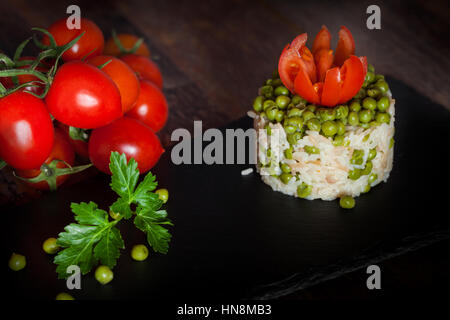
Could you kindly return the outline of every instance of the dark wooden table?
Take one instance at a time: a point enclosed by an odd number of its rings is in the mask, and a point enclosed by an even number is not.
[[[151,50],[153,59],[159,64],[164,78],[164,90],[170,106],[170,118],[160,136],[165,147],[170,145],[170,133],[180,126],[193,131],[193,120],[203,120],[203,128],[222,126],[245,115],[259,86],[275,67],[282,48],[299,33],[308,32],[312,38],[324,23],[331,30],[336,44],[338,27],[345,25],[352,31],[356,44],[356,54],[367,56],[378,72],[397,78],[432,100],[450,109],[450,92],[447,82],[450,71],[450,46],[447,40],[450,29],[450,3],[444,0],[432,1],[419,0],[405,1],[259,1],[167,1],[91,1],[77,1],[84,16],[96,21],[108,38],[111,30],[134,33],[143,37]],[[11,55],[21,41],[30,35],[30,28],[34,26],[47,27],[54,21],[65,16],[66,7],[74,1],[44,1],[2,0],[0,4],[0,49]],[[428,274],[441,274],[448,264],[442,263],[438,249],[424,249],[417,254],[387,261],[382,267],[390,270],[392,288],[420,288],[434,285]],[[359,272],[291,297],[312,299],[341,296],[343,288],[360,288],[350,291],[349,297],[368,297],[365,287],[365,274]],[[21,202],[40,196],[15,180],[10,171],[4,169],[0,174],[0,204],[13,201]],[[366,9],[372,3],[381,7],[381,30],[367,30],[366,25]],[[420,260],[423,268],[403,268]],[[450,247],[448,242],[439,249]]]

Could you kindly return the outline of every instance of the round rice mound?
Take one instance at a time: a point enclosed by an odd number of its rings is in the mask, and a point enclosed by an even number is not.
[[[304,136],[293,146],[292,159],[287,159],[283,152],[290,147],[289,143],[282,125],[278,123],[271,123],[265,118],[255,115],[254,124],[257,134],[257,155],[258,161],[257,170],[261,175],[263,181],[277,191],[293,196],[297,196],[297,189],[303,182],[312,187],[312,192],[305,198],[311,200],[316,199],[333,200],[342,196],[359,196],[367,187],[370,175],[363,175],[355,181],[348,178],[349,171],[356,168],[364,169],[369,152],[374,147],[377,152],[376,157],[372,160],[373,168],[371,174],[377,174],[377,179],[370,185],[372,187],[388,179],[393,163],[393,145],[391,141],[394,135],[395,107],[395,100],[390,97],[391,103],[388,111],[392,117],[389,124],[384,123],[375,127],[364,129],[358,126],[347,126],[343,146],[334,146],[332,138],[327,138],[315,131],[306,131]],[[288,164],[294,177],[285,185],[277,176],[281,174],[280,161]],[[363,165],[353,165],[350,161],[356,148],[364,152]],[[320,150],[320,154],[309,154],[304,150],[304,146],[314,146]],[[267,135],[266,125],[270,126],[271,135]],[[267,152],[270,147],[269,157]]]

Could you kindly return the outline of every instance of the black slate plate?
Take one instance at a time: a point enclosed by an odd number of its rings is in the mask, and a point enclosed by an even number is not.
[[[82,278],[82,290],[71,293],[78,299],[140,298],[206,299],[227,298],[274,298],[419,247],[450,237],[450,218],[446,209],[449,176],[445,151],[450,141],[450,113],[396,80],[388,79],[396,101],[396,138],[394,167],[389,181],[376,187],[369,193],[358,198],[356,208],[350,211],[340,209],[337,202],[309,201],[293,198],[273,191],[260,181],[259,175],[241,176],[241,171],[249,165],[172,165],[169,149],[153,171],[161,184],[170,190],[170,200],[166,208],[175,224],[169,255],[154,254],[146,262],[133,262],[128,254],[133,244],[146,242],[144,236],[130,224],[123,223],[121,230],[127,246],[115,269],[115,279],[108,285],[102,286],[95,281],[92,273]],[[57,280],[52,259],[41,250],[41,243],[48,237],[57,235],[73,218],[69,208],[71,202],[94,201],[104,208],[111,204],[114,195],[108,189],[109,177],[100,175],[92,179],[43,197],[34,203],[21,207],[1,209],[2,215],[4,256],[5,262],[13,250],[27,255],[27,268],[19,272],[7,271],[6,285],[11,297],[54,298],[57,292],[66,291],[64,280]],[[243,117],[228,128],[247,128],[251,126],[251,120]]]

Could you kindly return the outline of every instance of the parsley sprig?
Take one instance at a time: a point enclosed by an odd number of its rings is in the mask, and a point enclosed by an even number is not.
[[[136,161],[132,158],[128,163],[124,154],[113,152],[110,158],[110,168],[112,175],[110,187],[117,193],[118,199],[109,207],[113,212],[120,215],[118,219],[110,221],[108,213],[98,208],[97,204],[93,202],[72,203],[71,208],[77,223],[71,223],[64,228],[65,232],[60,233],[56,243],[64,248],[55,258],[54,262],[57,266],[56,270],[59,278],[65,278],[69,276],[66,271],[70,265],[79,265],[82,274],[87,274],[98,262],[112,269],[116,264],[120,254],[120,250],[125,248],[124,242],[116,225],[124,219],[128,220],[134,217],[134,223],[136,227],[146,233],[148,242],[155,252],[167,253],[171,236],[165,226],[173,225],[167,216],[167,212],[160,209],[163,203],[153,191],[157,186],[156,177],[149,172],[138,185],[139,173]]]

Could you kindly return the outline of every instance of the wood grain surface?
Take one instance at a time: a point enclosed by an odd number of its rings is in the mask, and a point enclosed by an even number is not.
[[[194,120],[202,120],[204,128],[222,126],[243,116],[250,107],[258,88],[275,67],[283,47],[299,33],[308,32],[312,38],[324,23],[333,34],[333,45],[337,43],[337,33],[341,25],[347,26],[353,34],[356,44],[356,55],[366,55],[379,73],[387,74],[404,82],[432,100],[450,109],[450,93],[448,82],[450,70],[450,45],[447,39],[450,28],[450,2],[444,0],[378,1],[266,1],[259,0],[201,1],[184,0],[178,1],[163,0],[159,1],[132,0],[122,1],[47,1],[1,0],[0,5],[2,16],[0,23],[0,49],[11,55],[19,43],[29,36],[31,26],[47,27],[56,20],[65,16],[67,5],[76,4],[81,7],[82,15],[95,21],[102,29],[107,39],[112,31],[133,33],[143,37],[151,50],[153,59],[160,67],[164,80],[164,92],[169,102],[170,114],[168,123],[159,135],[165,147],[171,145],[170,134],[175,128],[183,127],[192,132]],[[20,203],[41,195],[14,179],[10,168],[0,171],[0,205],[10,201]],[[366,7],[372,3],[381,7],[381,30],[367,30],[366,25]]]

